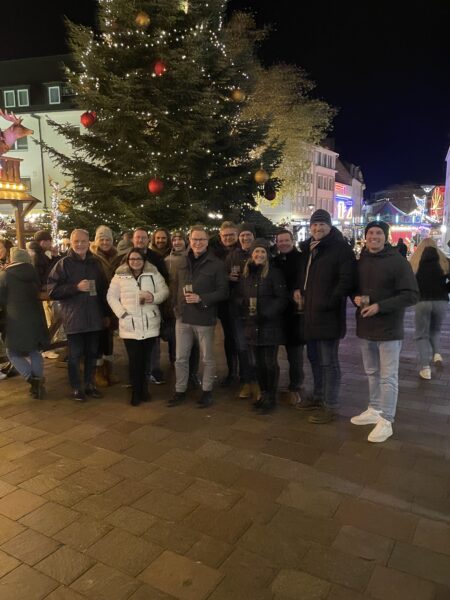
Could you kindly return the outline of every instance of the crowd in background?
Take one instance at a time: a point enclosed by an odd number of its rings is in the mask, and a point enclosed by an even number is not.
[[[186,402],[191,389],[201,388],[197,401],[199,409],[212,405],[216,377],[215,335],[217,318],[221,322],[227,373],[218,384],[237,397],[250,400],[254,410],[263,415],[275,410],[279,385],[278,347],[285,346],[289,369],[289,401],[298,411],[310,411],[309,422],[322,425],[337,419],[340,383],[339,342],[346,334],[346,308],[348,297],[355,304],[356,332],[369,385],[368,409],[350,419],[354,425],[374,425],[367,440],[381,443],[392,435],[398,395],[398,374],[405,308],[415,305],[418,374],[428,381],[443,362],[439,339],[448,304],[450,262],[430,238],[422,241],[408,263],[402,244],[394,247],[389,244],[389,225],[381,221],[370,222],[365,229],[365,245],[358,257],[331,220],[329,213],[319,208],[310,218],[310,237],[296,247],[293,235],[287,228],[275,233],[273,246],[265,238],[257,238],[252,224],[224,222],[215,241],[201,224],[192,227],[188,233],[157,228],[150,236],[143,227],[123,235],[116,248],[110,227],[99,225],[92,243],[84,229],[72,230],[68,251],[60,254],[47,231],[38,231],[26,251],[0,239],[0,278],[1,332],[10,364],[29,382],[31,396],[44,397],[44,360],[58,357],[50,343],[64,339],[67,346],[66,361],[72,399],[82,402],[102,396],[101,388],[118,382],[114,366],[115,333],[123,340],[128,358],[130,402],[133,407],[150,400],[148,383],[165,384],[161,361],[161,340],[167,342],[169,359],[175,370],[175,389],[166,395],[169,408]],[[313,388],[308,394],[304,388],[304,350],[313,375]]]

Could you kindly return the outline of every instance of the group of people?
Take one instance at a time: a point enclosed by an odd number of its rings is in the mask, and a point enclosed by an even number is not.
[[[124,341],[129,363],[130,402],[134,407],[149,400],[148,383],[164,383],[160,362],[161,339],[168,342],[169,359],[175,366],[175,388],[166,402],[171,408],[185,402],[191,387],[202,386],[197,403],[201,409],[212,405],[216,368],[214,340],[217,318],[222,322],[227,373],[220,385],[225,388],[240,383],[238,397],[251,399],[255,410],[264,415],[276,407],[279,378],[278,348],[284,344],[289,365],[289,390],[291,402],[300,411],[311,411],[310,423],[325,424],[337,418],[340,382],[339,345],[346,332],[346,304],[349,297],[356,307],[357,336],[360,340],[363,363],[369,384],[368,409],[350,420],[355,425],[374,425],[367,440],[381,443],[392,435],[398,394],[398,374],[405,308],[416,304],[416,337],[420,360],[420,378],[431,379],[431,366],[443,364],[438,340],[448,301],[449,261],[430,238],[421,242],[410,263],[389,242],[389,225],[381,221],[370,222],[365,229],[365,247],[358,260],[326,210],[318,209],[310,218],[310,237],[297,248],[290,230],[278,230],[273,248],[264,238],[256,238],[252,224],[224,222],[220,228],[218,241],[214,244],[203,225],[192,226],[189,233],[158,228],[150,238],[146,229],[138,228],[115,249],[111,230],[102,224],[90,244],[88,231],[76,229],[71,233],[68,253],[60,258],[51,247],[51,238],[47,232],[36,233],[33,262],[25,250],[10,248],[10,259],[0,276],[0,300],[5,316],[4,333],[8,356],[20,373],[29,381],[32,395],[42,397],[44,388],[42,351],[48,347],[48,330],[41,302],[57,305],[67,339],[68,354],[67,363],[72,396],[77,402],[102,396],[99,387],[114,382],[113,347],[115,330]],[[314,379],[312,394],[304,393],[304,346]]]

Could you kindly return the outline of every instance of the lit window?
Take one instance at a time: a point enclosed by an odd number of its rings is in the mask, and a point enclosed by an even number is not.
[[[15,94],[13,90],[8,90],[3,92],[5,109],[6,108],[16,107],[15,98]]]
[[[48,88],[49,104],[60,104],[61,102],[60,87],[58,86],[49,86]]]
[[[18,90],[17,91],[17,104],[20,108],[21,107],[29,106],[29,96],[28,89],[20,89]]]

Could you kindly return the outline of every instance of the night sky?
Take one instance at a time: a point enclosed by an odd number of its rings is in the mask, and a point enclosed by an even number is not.
[[[450,142],[450,46],[446,30],[450,22],[450,2],[446,0],[410,0],[403,8],[394,1],[369,0],[365,2],[335,1],[301,2],[297,0],[229,0],[229,9],[244,9],[253,11],[259,25],[272,24],[272,33],[260,50],[262,60],[267,64],[282,62],[294,63],[305,69],[316,83],[315,94],[340,110],[333,126],[336,148],[343,158],[361,166],[370,193],[392,184],[411,182],[438,184],[445,181],[445,158]],[[49,0],[23,0],[9,5],[1,16],[2,36],[0,59],[43,55],[65,52],[63,14],[75,21],[86,24],[94,22],[95,0],[60,0],[55,4]]]

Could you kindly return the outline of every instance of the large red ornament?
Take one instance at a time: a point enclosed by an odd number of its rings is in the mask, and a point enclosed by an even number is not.
[[[88,128],[92,127],[95,123],[97,119],[97,115],[96,112],[92,111],[87,111],[81,115],[80,120],[81,124],[85,127]]]
[[[150,192],[151,193],[157,195],[161,193],[164,187],[164,182],[157,178],[152,178],[149,182],[148,184],[148,188]]]
[[[165,63],[161,60],[159,60],[155,62],[153,69],[155,75],[157,76],[161,76],[167,71],[167,67]]]

